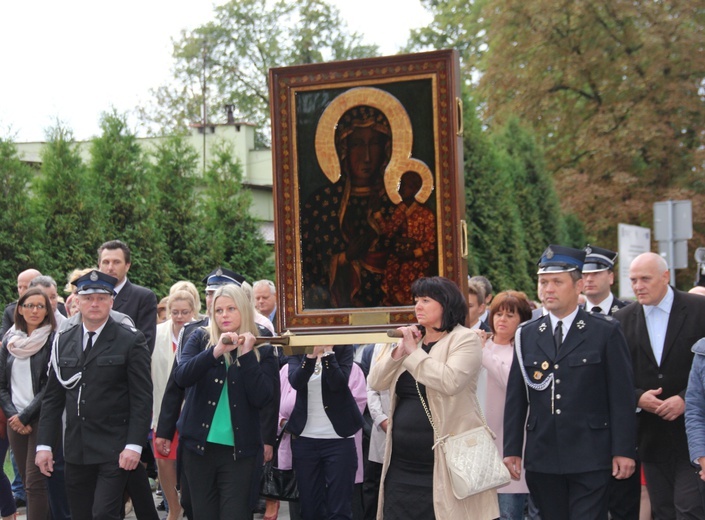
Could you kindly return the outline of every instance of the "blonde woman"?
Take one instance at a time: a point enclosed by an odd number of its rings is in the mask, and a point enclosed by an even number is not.
[[[278,388],[278,364],[269,345],[255,347],[255,335],[259,332],[253,318],[254,310],[244,291],[236,285],[224,285],[215,291],[209,312],[210,326],[198,329],[187,339],[175,375],[175,382],[186,389],[184,408],[177,424],[183,449],[183,466],[189,482],[195,520],[207,520],[233,518],[251,518],[259,489],[259,478],[263,457],[263,446],[260,423],[260,411],[273,399],[275,384]]]
[[[168,297],[166,310],[167,320],[157,326],[155,346],[152,356],[151,370],[153,385],[153,410],[152,429],[155,430],[158,423],[161,406],[168,379],[173,367],[179,335],[184,326],[193,320],[197,310],[197,304],[192,293],[186,290],[177,290]],[[176,487],[177,477],[176,457],[178,444],[178,433],[174,434],[168,453],[164,453],[155,441],[154,454],[158,468],[159,478],[169,509],[168,520],[174,520],[181,518],[182,512]],[[156,439],[156,433],[152,436]]]

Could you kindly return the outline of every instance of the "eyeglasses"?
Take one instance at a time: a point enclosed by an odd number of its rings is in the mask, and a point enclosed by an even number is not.
[[[40,310],[40,311],[45,309],[46,307],[45,305],[41,304],[31,304],[33,303],[28,304],[26,303],[21,306],[25,309],[32,310],[36,309]]]
[[[176,317],[177,317],[181,316],[186,317],[193,313],[193,311],[191,310],[180,310],[182,311],[176,310],[172,310],[171,312],[171,316]]]

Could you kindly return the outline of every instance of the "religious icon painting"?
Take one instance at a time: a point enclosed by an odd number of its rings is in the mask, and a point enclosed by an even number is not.
[[[275,226],[280,330],[301,331],[384,328],[413,321],[412,282],[420,277],[439,275],[450,277],[465,290],[467,243],[464,221],[464,190],[462,178],[462,107],[459,96],[458,56],[454,50],[270,69],[275,211]]]

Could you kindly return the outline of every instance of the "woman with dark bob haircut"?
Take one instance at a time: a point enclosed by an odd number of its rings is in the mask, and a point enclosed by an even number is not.
[[[514,337],[519,324],[530,319],[532,314],[527,296],[522,292],[509,290],[501,292],[495,296],[490,307],[489,322],[493,334],[484,343],[482,363],[487,371],[486,411],[488,426],[496,434],[495,443],[500,453],[503,453],[503,425],[507,383],[514,354]],[[529,496],[523,471],[521,479],[499,489],[498,494],[501,518],[509,520],[523,519],[525,507]],[[533,518],[533,506],[528,518]]]
[[[467,518],[487,520],[499,517],[496,490],[476,494],[461,500],[455,498],[442,450],[433,450],[434,432],[422,402],[423,398],[440,436],[463,432],[484,425],[476,394],[478,375],[481,369],[482,347],[479,337],[463,325],[467,315],[467,301],[456,283],[441,276],[417,279],[411,287],[417,324],[399,328],[403,338],[397,345],[383,353],[373,366],[368,379],[369,386],[376,391],[389,390],[391,399],[390,415],[379,497],[378,519],[390,520],[403,519],[418,520]]]
[[[35,458],[38,422],[42,401],[48,380],[47,370],[56,323],[50,300],[40,288],[29,288],[19,299],[15,311],[15,322],[3,339],[0,351],[0,404],[8,420],[8,438],[27,493],[27,517],[31,520],[49,518],[49,507],[46,478],[35,464]]]

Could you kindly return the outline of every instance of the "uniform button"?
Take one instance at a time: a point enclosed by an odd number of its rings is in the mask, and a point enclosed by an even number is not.
[[[82,417],[82,421],[85,421],[86,420],[85,417]]]
[[[556,379],[555,382],[556,384],[560,384],[561,380],[560,379]]]
[[[557,415],[560,415],[561,414],[561,410],[559,409],[557,409],[556,412]]]
[[[658,374],[657,377],[659,379],[663,379],[663,374]]]
[[[537,365],[538,365],[538,362],[536,361],[532,364]]]
[[[81,400],[81,404],[85,404],[85,400]]]
[[[559,369],[559,365],[557,364],[555,364],[554,366],[554,370],[555,368],[556,370]]]
[[[556,397],[556,399],[561,399],[561,395],[559,394],[557,394]]]
[[[583,358],[582,361],[584,363],[588,362],[587,361],[586,358]]]
[[[207,425],[204,423],[202,423],[202,427],[205,427]]]
[[[218,383],[216,382],[220,381],[216,378],[215,380],[214,378],[214,382]]]

